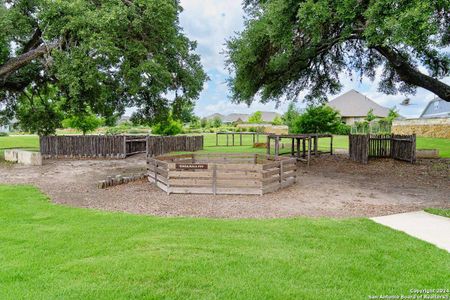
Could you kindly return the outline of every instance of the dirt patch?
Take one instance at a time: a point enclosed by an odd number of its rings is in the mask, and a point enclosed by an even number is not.
[[[7,164],[0,164],[0,183],[23,183],[36,185],[51,198],[53,202],[73,206],[163,216],[183,216],[233,218],[267,218],[300,216],[355,217],[378,216],[417,210],[430,207],[450,208],[450,160],[421,160],[415,165],[392,160],[371,160],[367,166],[349,161],[344,155],[324,156],[313,160],[309,169],[300,163],[298,181],[295,185],[277,192],[262,196],[196,195],[168,195],[150,183],[143,181],[122,185],[106,189],[98,189],[95,184],[107,176],[135,174],[146,169],[145,157],[141,155],[122,160],[85,160],[81,161],[61,160],[49,160],[39,167],[31,167]]]

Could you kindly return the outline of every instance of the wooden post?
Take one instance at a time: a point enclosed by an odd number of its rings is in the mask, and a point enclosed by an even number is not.
[[[242,137],[242,132],[240,132],[240,146],[244,145],[243,144]]]
[[[230,134],[226,133],[226,142],[227,148],[229,145],[229,135]]]
[[[302,152],[302,157],[305,158],[306,158],[306,139],[304,136],[302,139],[302,149],[303,147]]]
[[[311,136],[309,136],[308,139],[308,154],[307,163],[308,167],[310,166],[311,152]]]
[[[295,151],[295,138],[292,138],[291,143],[291,156],[294,157]]]
[[[255,144],[255,133],[252,133],[252,137],[253,145]]]
[[[270,145],[271,147],[270,142],[270,137],[268,134],[267,139],[267,143],[266,148],[267,148],[266,152],[267,150],[267,155],[270,155]]]
[[[218,139],[219,133],[216,133],[216,146],[218,146]]]
[[[123,137],[123,157],[126,158],[127,156],[127,139],[125,135]]]
[[[296,140],[297,145],[296,143],[297,148],[296,151],[297,151],[296,156],[298,160],[300,157],[300,140],[298,137]]]
[[[232,136],[232,146],[235,146],[235,134],[233,131]]]
[[[279,136],[276,136],[275,141],[275,158],[278,158],[279,154],[279,144],[280,140]]]
[[[333,155],[333,135],[331,135],[330,146],[330,155]]]
[[[314,155],[317,156],[318,154],[318,135],[316,134],[314,138]]]

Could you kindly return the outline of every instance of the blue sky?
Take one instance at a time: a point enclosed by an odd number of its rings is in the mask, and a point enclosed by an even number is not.
[[[268,104],[254,103],[249,107],[243,104],[237,105],[230,102],[226,80],[229,75],[224,64],[225,57],[222,53],[226,39],[243,29],[243,13],[240,0],[181,0],[181,4],[184,9],[180,16],[181,25],[189,38],[198,42],[197,52],[202,56],[202,63],[210,78],[205,87],[197,103],[195,111],[198,116],[205,116],[215,113],[220,113],[224,114],[236,112],[241,113],[251,113],[258,110],[285,112],[288,103],[283,103],[277,110],[274,104]],[[357,90],[376,102],[387,107],[397,107],[402,115],[408,117],[417,117],[422,111],[427,103],[436,96],[420,87],[415,95],[385,95],[377,91],[378,80],[372,82],[366,78],[350,78],[346,75],[342,75],[341,80],[344,86],[340,94],[352,89]],[[398,104],[407,97],[410,98],[412,105],[405,107]],[[443,80],[450,84],[450,76]],[[339,95],[330,95],[330,100]],[[299,101],[299,107],[305,106]]]

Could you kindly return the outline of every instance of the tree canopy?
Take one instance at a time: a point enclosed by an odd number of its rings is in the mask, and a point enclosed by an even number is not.
[[[227,42],[227,61],[232,77],[229,82],[233,100],[249,104],[258,99],[262,102],[276,101],[278,104],[284,95],[290,100],[296,99],[303,90],[308,92],[304,100],[311,102],[325,102],[327,93],[334,94],[340,91],[342,86],[339,75],[355,73],[361,77],[366,76],[374,81],[377,69],[383,70],[378,90],[387,94],[404,93],[414,93],[416,87],[422,87],[434,93],[446,101],[450,101],[450,86],[439,80],[450,75],[450,61],[448,50],[450,43],[450,0],[379,0],[375,1],[365,0],[244,0],[247,17],[244,30]],[[421,66],[428,70],[423,71]]]
[[[137,107],[139,116],[149,122],[158,122],[157,117],[166,118],[171,110],[184,116],[183,107],[192,106],[199,94],[207,77],[202,68],[199,56],[194,53],[197,44],[187,38],[180,27],[178,17],[181,10],[178,0],[148,0],[144,1],[132,0],[66,0],[56,1],[46,0],[0,0],[0,85],[0,99],[1,115],[11,117],[17,109],[18,101],[24,93],[44,95],[49,83],[57,89],[59,99],[64,99],[61,109],[74,115],[85,115],[87,108],[91,109],[94,114],[108,118],[123,113],[126,107]]]

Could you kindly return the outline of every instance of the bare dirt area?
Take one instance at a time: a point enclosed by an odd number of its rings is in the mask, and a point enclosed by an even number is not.
[[[322,217],[371,217],[418,210],[429,207],[450,208],[450,160],[420,160],[414,165],[392,160],[371,160],[367,166],[349,161],[346,157],[341,155],[320,157],[313,160],[309,168],[299,163],[299,174],[297,182],[294,186],[264,196],[194,195],[168,195],[153,185],[145,181],[136,182],[105,189],[97,189],[97,182],[107,176],[135,174],[145,171],[146,166],[145,157],[141,155],[122,160],[47,160],[41,167],[31,167],[7,164],[0,164],[0,183],[17,184],[33,184],[49,195],[53,202],[71,206],[163,216],[184,216],[230,218],[268,218],[302,216]]]

